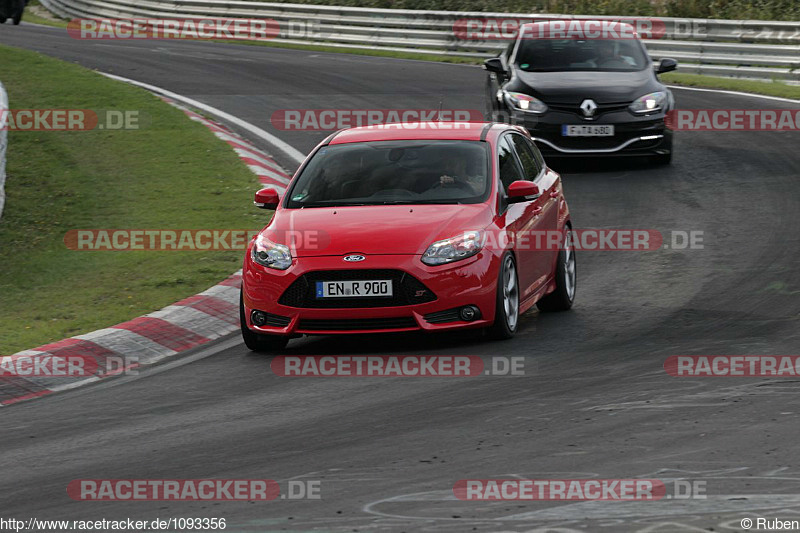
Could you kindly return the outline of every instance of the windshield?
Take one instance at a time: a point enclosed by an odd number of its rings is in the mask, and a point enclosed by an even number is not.
[[[297,208],[360,205],[479,203],[488,196],[490,183],[486,143],[475,141],[413,141],[403,140],[343,144],[322,147],[305,167],[289,193],[286,208]]]
[[[647,68],[648,60],[641,43],[635,39],[602,39],[580,40],[568,39],[562,40],[525,38],[521,39],[515,62],[521,70],[534,72],[553,71],[639,71]]]

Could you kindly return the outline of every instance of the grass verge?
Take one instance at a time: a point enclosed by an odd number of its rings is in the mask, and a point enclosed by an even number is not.
[[[745,80],[733,78],[725,78],[676,72],[661,74],[661,80],[667,83],[684,86],[729,90],[759,94],[800,100],[800,86],[790,85],[779,81],[769,82],[764,82],[753,80]]]
[[[215,138],[209,130],[147,92],[109,79],[83,68],[28,51],[0,45],[0,78],[7,87],[11,109],[107,109],[139,111],[144,126],[138,130],[94,130],[85,132],[9,131],[5,210],[0,221],[0,355],[10,353],[125,321],[206,289],[241,267],[242,251],[68,251],[62,239],[68,230],[97,228],[176,229],[211,228],[236,229],[257,228],[265,222],[264,213],[254,213],[251,202],[258,181],[228,146]]]

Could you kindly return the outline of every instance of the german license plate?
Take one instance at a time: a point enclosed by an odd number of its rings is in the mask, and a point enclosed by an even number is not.
[[[393,295],[392,290],[392,280],[353,280],[351,281],[316,281],[316,297],[319,298],[376,297],[389,297]]]
[[[614,136],[614,125],[562,125],[562,136],[575,137],[597,137]]]

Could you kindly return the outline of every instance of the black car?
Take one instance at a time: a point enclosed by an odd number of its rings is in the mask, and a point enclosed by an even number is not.
[[[655,67],[642,42],[631,26],[620,23],[619,29],[629,37],[578,38],[551,38],[560,34],[546,31],[556,20],[522,25],[515,41],[498,57],[485,60],[484,67],[489,73],[487,83],[488,119],[511,122],[526,126],[545,157],[601,156],[649,156],[661,163],[669,163],[672,155],[672,131],[665,126],[665,114],[674,108],[674,99],[670,90],[658,80],[657,74],[675,70],[677,61],[665,58]]]
[[[7,19],[11,19],[15,25],[20,24],[26,4],[26,0],[0,0],[0,24],[5,23]]]

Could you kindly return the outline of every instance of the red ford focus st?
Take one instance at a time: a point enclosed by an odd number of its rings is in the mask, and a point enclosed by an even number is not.
[[[469,123],[409,123],[348,129],[329,136],[304,161],[281,198],[274,188],[256,192],[256,206],[276,210],[271,221],[249,245],[244,262],[240,317],[244,341],[252,351],[282,350],[290,338],[306,334],[342,334],[473,328],[487,328],[495,338],[511,338],[517,330],[520,315],[536,303],[542,311],[569,310],[575,297],[576,267],[574,250],[566,239],[556,246],[538,246],[535,239],[519,235],[536,233],[565,236],[571,225],[560,176],[547,167],[525,129],[503,124]]]

